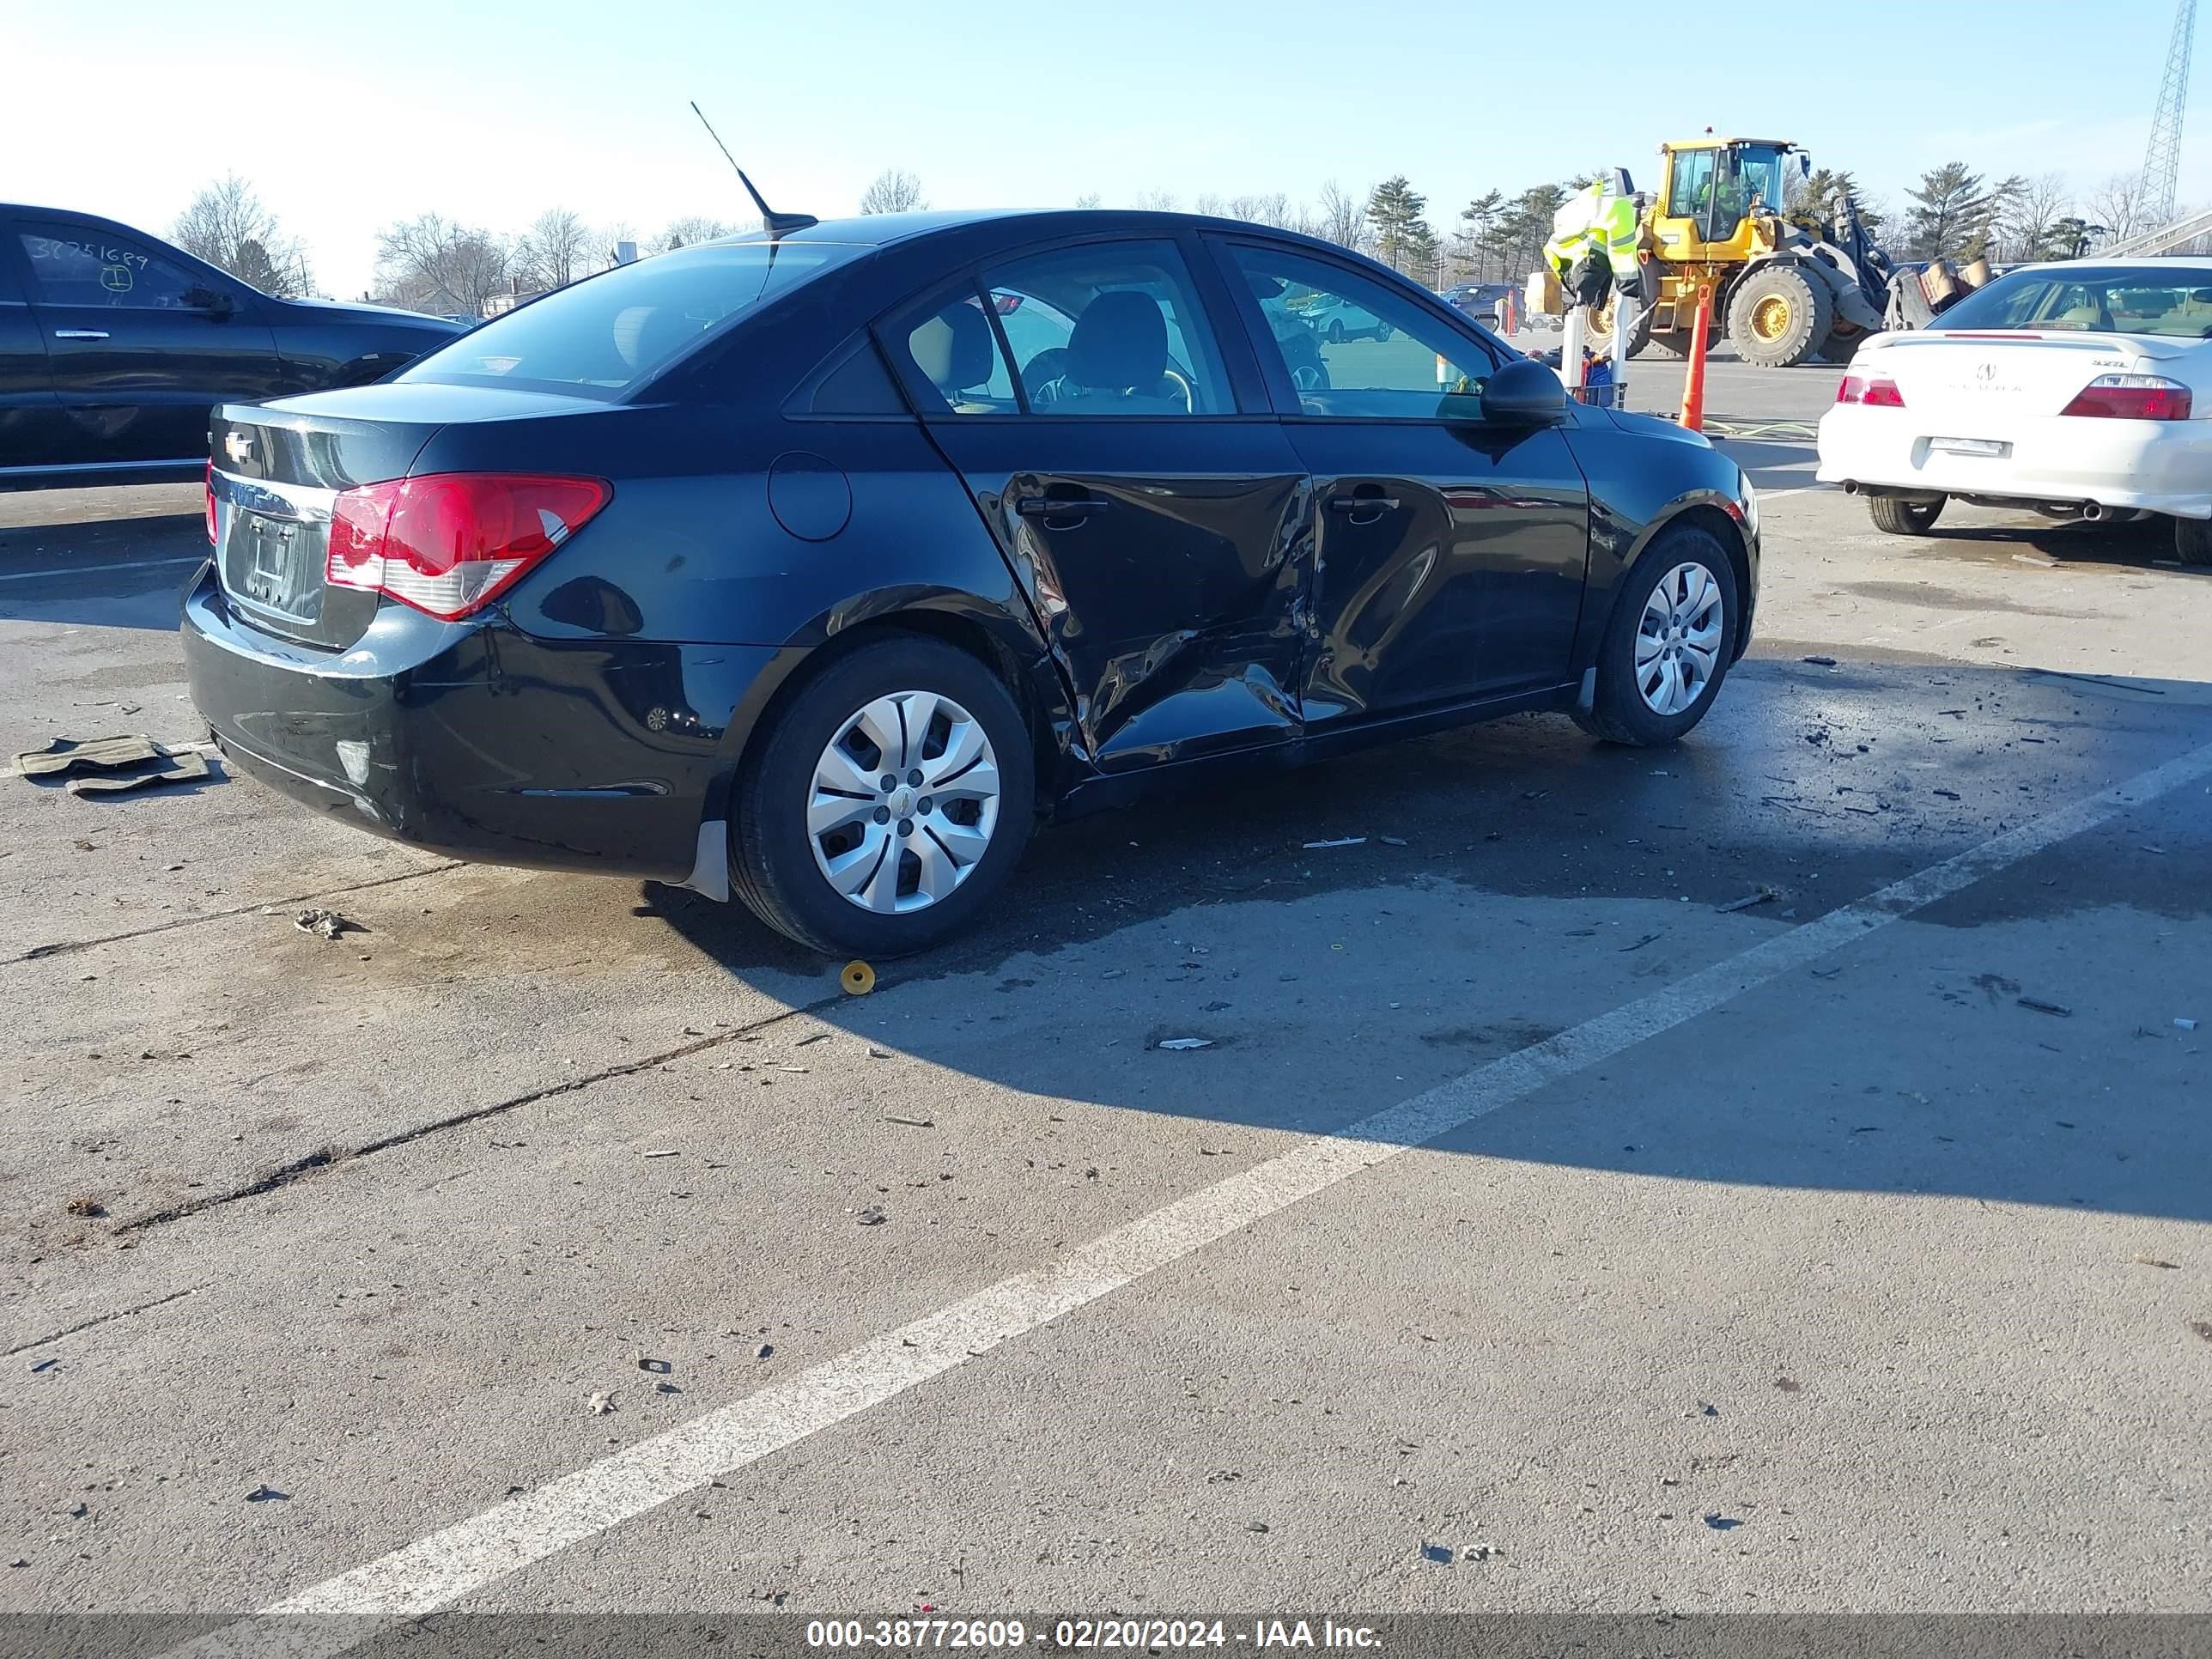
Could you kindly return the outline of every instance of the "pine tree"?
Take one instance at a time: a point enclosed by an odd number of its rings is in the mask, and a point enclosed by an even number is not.
[[[1413,190],[1407,177],[1400,173],[1376,186],[1369,199],[1365,215],[1375,228],[1376,257],[1400,271],[1419,270],[1423,258],[1433,264],[1435,234],[1424,218],[1427,198]]]
[[[1913,204],[1907,216],[1907,236],[1912,257],[1930,260],[1959,258],[1978,237],[1984,240],[1992,213],[1993,195],[1985,188],[1983,176],[1971,172],[1962,161],[1953,161],[1924,173],[1919,186],[1907,193]]]

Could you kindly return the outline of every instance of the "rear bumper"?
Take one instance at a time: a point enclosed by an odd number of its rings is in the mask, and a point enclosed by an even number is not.
[[[2107,507],[2145,510],[2193,519],[2212,519],[2212,421],[2152,422],[2069,417],[2012,418],[1976,432],[1971,416],[1919,416],[1915,410],[1837,406],[1820,422],[1818,478],[1823,482],[2035,503],[2099,503]],[[1963,456],[1931,449],[1931,439],[1990,437],[2010,444],[2010,453],[2001,457]]]
[[[186,595],[181,633],[192,698],[225,757],[256,779],[312,809],[380,836],[468,860],[681,881],[691,873],[709,792],[721,766],[730,714],[773,653],[763,648],[686,647],[635,641],[550,642],[522,635],[498,617],[451,625],[388,604],[356,647],[337,655],[295,647],[250,628],[232,612],[210,568]]]

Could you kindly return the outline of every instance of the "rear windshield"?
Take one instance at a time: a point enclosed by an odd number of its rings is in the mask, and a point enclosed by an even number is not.
[[[397,379],[410,381],[508,385],[611,398],[641,381],[699,339],[772,297],[869,251],[865,246],[808,242],[763,241],[698,245],[627,265],[564,288],[483,325],[407,368]]]
[[[2099,331],[2190,338],[2212,338],[2212,267],[2164,264],[2154,267],[2069,266],[2020,271],[2001,277],[1944,312],[1933,325],[1939,330],[2033,330],[2040,331]]]

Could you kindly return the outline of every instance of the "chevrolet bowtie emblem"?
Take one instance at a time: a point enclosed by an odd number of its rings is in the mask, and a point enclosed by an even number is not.
[[[252,451],[252,437],[246,433],[234,429],[227,433],[225,441],[226,453],[234,465],[244,465],[251,459]]]

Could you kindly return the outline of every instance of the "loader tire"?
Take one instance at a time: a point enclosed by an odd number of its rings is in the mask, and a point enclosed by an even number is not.
[[[1619,315],[1620,299],[1617,294],[1603,307],[1589,313],[1586,330],[1587,348],[1599,358],[1610,357],[1613,347],[1613,321]],[[1646,306],[1631,334],[1628,354],[1632,357],[1642,355],[1652,340],[1654,309]]]
[[[1741,362],[1760,367],[1796,367],[1811,359],[1828,340],[1833,323],[1833,296],[1825,284],[1791,264],[1770,264],[1752,271],[1736,284],[1728,307],[1729,337]]]

